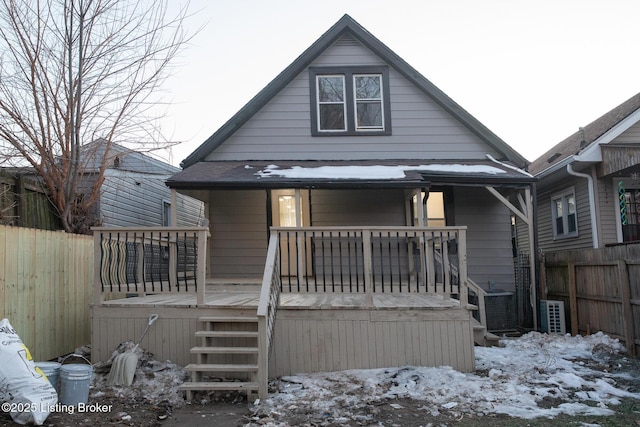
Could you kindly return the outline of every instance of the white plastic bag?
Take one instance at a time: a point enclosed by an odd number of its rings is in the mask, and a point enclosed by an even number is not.
[[[36,425],[42,425],[58,401],[57,393],[44,374],[34,363],[28,350],[10,324],[7,318],[0,320],[0,397],[3,412],[9,412],[14,422],[21,424],[32,423]]]

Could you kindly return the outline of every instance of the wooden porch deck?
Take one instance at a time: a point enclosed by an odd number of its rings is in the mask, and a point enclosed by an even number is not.
[[[359,309],[395,310],[414,309],[444,309],[459,308],[459,301],[454,299],[446,299],[440,295],[413,293],[415,294],[373,294],[372,299],[372,305],[368,307],[367,295],[363,293],[291,293],[281,292],[278,309],[298,310]],[[205,298],[205,303],[199,308],[212,308],[257,310],[260,298],[260,288],[250,283],[246,284],[228,286],[218,285],[208,285]],[[114,307],[148,308],[153,307],[193,308],[198,307],[195,294],[157,294],[151,295],[122,298],[103,302],[103,306]]]

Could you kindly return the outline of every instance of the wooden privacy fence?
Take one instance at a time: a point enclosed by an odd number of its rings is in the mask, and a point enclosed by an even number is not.
[[[26,176],[27,171],[22,171],[18,169],[12,169],[0,168],[0,224],[42,229],[49,230],[61,230],[60,222],[52,206],[45,189],[35,178]]]
[[[31,353],[35,361],[48,360],[73,351],[77,347],[90,343],[89,307],[93,291],[93,240],[91,236],[69,234],[62,232],[4,226],[0,226],[0,318],[7,318]]]
[[[546,253],[541,263],[543,284],[543,299],[564,301],[567,324],[572,334],[588,334],[600,331],[623,341],[632,355],[640,355],[640,244],[625,244],[593,249]]]

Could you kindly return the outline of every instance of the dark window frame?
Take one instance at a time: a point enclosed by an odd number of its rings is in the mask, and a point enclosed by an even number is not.
[[[353,66],[349,67],[309,67],[311,133],[313,136],[366,136],[391,135],[391,121],[390,102],[389,79],[389,68],[386,66]],[[316,78],[323,75],[332,76],[343,75],[345,82],[346,111],[345,111],[347,126],[346,130],[328,130],[324,131],[318,129],[318,110]],[[356,125],[355,96],[353,80],[353,75],[363,75],[378,74],[382,76],[382,93],[383,129],[369,129],[357,130]]]

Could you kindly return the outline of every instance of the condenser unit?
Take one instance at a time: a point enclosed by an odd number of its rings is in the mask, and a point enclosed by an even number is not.
[[[540,303],[540,326],[542,332],[552,334],[565,334],[566,332],[564,305],[563,301],[541,300]]]

